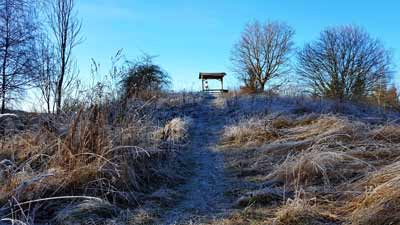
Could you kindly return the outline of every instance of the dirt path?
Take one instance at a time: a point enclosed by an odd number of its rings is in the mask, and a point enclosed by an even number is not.
[[[222,154],[214,151],[224,125],[225,119],[222,113],[212,105],[212,99],[207,99],[205,104],[201,106],[191,115],[193,122],[191,129],[191,144],[185,153],[189,162],[193,162],[192,176],[186,184],[180,187],[178,191],[184,194],[183,200],[172,210],[163,219],[165,225],[180,224],[200,224],[204,221],[209,221],[222,215],[226,214],[231,205],[230,199],[225,196],[225,192],[230,185],[224,174],[224,162]]]

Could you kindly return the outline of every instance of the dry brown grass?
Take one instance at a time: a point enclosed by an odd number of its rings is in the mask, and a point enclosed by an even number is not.
[[[224,224],[239,224],[231,221],[257,221],[252,224],[378,224],[400,224],[400,177],[400,167],[398,161],[400,154],[399,136],[400,126],[395,124],[372,125],[353,118],[331,114],[325,115],[309,114],[302,116],[290,115],[276,117],[269,115],[263,118],[257,117],[245,120],[226,128],[224,134],[225,139],[221,142],[222,149],[227,157],[228,167],[234,171],[240,168],[240,173],[234,173],[239,179],[258,184],[259,188],[251,192],[256,193],[266,185],[273,190],[285,190],[291,192],[302,190],[302,195],[282,206],[275,207],[269,202],[263,207],[272,207],[271,211],[277,211],[274,215],[266,215],[265,223],[261,222],[254,217],[249,218],[239,213],[235,218],[226,218]],[[265,134],[265,126],[272,128],[277,135],[272,138]],[[300,199],[314,199],[313,204]],[[244,196],[242,192],[239,196]]]
[[[338,141],[345,142],[354,141],[358,139],[364,138],[365,132],[359,132],[367,128],[363,123],[355,121],[351,123],[347,118],[334,116],[335,115],[324,115],[312,121],[309,121],[309,118],[302,118],[295,124],[300,124],[302,125],[293,127],[290,131],[290,138],[297,140],[313,139],[315,142],[321,143],[325,141],[334,142]]]
[[[222,141],[222,145],[225,145],[227,147],[256,146],[258,146],[266,142],[270,142],[277,139],[280,136],[276,129],[261,119],[257,118],[250,118],[252,119],[240,121],[238,124],[226,127],[223,134]]]
[[[352,223],[360,225],[373,224],[381,225],[386,224],[396,224],[400,223],[400,207],[400,162],[395,162],[385,166],[380,169],[379,170],[369,174],[363,179],[351,185],[357,190],[360,190],[362,194],[355,196],[349,204],[347,208],[351,213],[350,219]]]
[[[271,125],[273,128],[278,129],[288,128],[293,126],[293,120],[291,118],[287,117],[279,116],[281,117],[276,118],[271,121]]]
[[[358,122],[349,122],[348,119],[331,115],[325,115],[318,117],[313,116],[307,117],[301,117],[297,119],[293,119],[289,117],[277,116],[268,116],[265,118],[258,118],[258,117],[242,120],[235,124],[225,128],[221,145],[229,147],[234,147],[259,146],[269,144],[275,145],[281,143],[296,141],[302,141],[306,140],[317,143],[332,142],[349,142],[365,138],[367,134],[363,131],[368,128],[362,123]]]
[[[388,125],[384,125],[377,128],[371,131],[369,134],[372,139],[382,141],[393,143],[400,143],[400,126],[398,125],[390,124]]]
[[[290,200],[277,211],[275,217],[275,224],[278,225],[318,225],[335,224],[337,219],[328,214],[321,212],[321,209],[316,205],[311,204],[311,202],[300,198],[293,199],[295,200]]]
[[[398,175],[391,179],[364,193],[355,204],[355,209],[352,213],[352,217],[351,218],[352,224],[363,225],[372,224],[376,225],[395,224],[400,224],[400,176]]]
[[[155,127],[148,118],[143,118],[136,114],[109,122],[107,110],[94,106],[87,110],[81,109],[73,118],[69,124],[60,123],[61,120],[52,122],[61,128],[66,127],[66,132],[51,131],[45,126],[37,130],[27,129],[21,133],[3,140],[0,155],[0,179],[0,216],[9,217],[11,212],[17,217],[27,214],[35,216],[37,220],[43,219],[58,218],[58,224],[77,224],[76,220],[88,218],[100,221],[118,215],[117,211],[121,211],[125,208],[135,208],[145,203],[148,196],[161,188],[181,182],[180,167],[175,148],[158,148],[162,144],[153,140],[153,135]],[[183,137],[187,128],[180,120],[168,125],[171,131],[167,139],[175,139]],[[75,196],[82,196],[97,197],[95,202],[81,202]]]
[[[274,209],[270,208],[248,208],[248,209],[238,212],[233,213],[226,218],[218,219],[214,221],[210,222],[210,224],[215,225],[268,225],[273,224],[273,220],[271,218],[274,214]]]
[[[154,137],[159,140],[166,141],[170,141],[174,143],[177,143],[185,141],[185,140],[188,136],[189,130],[188,132],[191,123],[191,119],[187,117],[183,117],[185,118],[175,118],[169,121],[164,127],[159,129],[154,133]]]
[[[374,188],[391,180],[396,178],[396,177],[400,175],[400,162],[398,161],[394,161],[396,162],[387,165],[374,172],[369,174],[366,178],[362,180],[357,183],[358,184],[365,187],[372,187]]]
[[[267,176],[267,179],[271,179],[283,182],[287,184],[296,185],[323,185],[330,188],[333,184],[343,182],[349,182],[362,176],[368,171],[374,169],[368,163],[343,152],[333,152],[312,150],[314,151],[304,152],[300,154],[288,157],[282,164],[278,165],[274,171]]]

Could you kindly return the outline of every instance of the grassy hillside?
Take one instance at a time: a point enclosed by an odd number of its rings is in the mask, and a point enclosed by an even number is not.
[[[185,147],[189,123],[184,117],[185,111],[198,104],[202,99],[196,96],[172,95],[161,99],[145,102],[133,100],[125,106],[114,104],[81,108],[78,112],[62,116],[43,114],[21,114],[4,122],[6,131],[2,139],[0,154],[0,217],[4,222],[11,221],[32,224],[50,223],[55,224],[131,224],[151,222],[164,207],[168,207],[179,199],[180,194],[173,191],[174,186],[185,181],[187,163],[181,160],[182,151]],[[21,125],[19,130],[13,129],[17,123]]]
[[[5,115],[1,118],[3,133],[0,154],[0,224],[217,224],[396,224],[400,223],[399,197],[400,117],[398,113],[366,105],[343,104],[306,98],[234,94],[214,96],[191,94],[171,94],[147,101],[131,100],[125,104],[118,103],[98,105],[82,108],[78,111],[60,116],[19,112],[15,115]]]
[[[236,198],[235,206],[241,209],[228,218],[214,222],[214,224],[363,224],[400,224],[398,189],[399,179],[398,161],[400,154],[400,126],[398,122],[398,114],[391,112],[384,112],[372,107],[351,104],[337,105],[326,102],[316,102],[309,99],[292,99],[282,98],[268,99],[262,96],[254,97],[233,96],[219,99],[226,111],[233,115],[231,123],[227,125],[223,131],[220,143],[220,149],[225,155],[227,172],[236,182],[236,186],[231,192]]]

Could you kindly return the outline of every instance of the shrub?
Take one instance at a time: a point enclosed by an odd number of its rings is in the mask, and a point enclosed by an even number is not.
[[[123,97],[128,98],[134,97],[147,99],[151,98],[156,94],[165,89],[170,83],[170,79],[168,75],[160,66],[153,63],[153,58],[147,55],[145,55],[134,63],[130,65],[125,73],[123,73],[122,81],[121,81]]]

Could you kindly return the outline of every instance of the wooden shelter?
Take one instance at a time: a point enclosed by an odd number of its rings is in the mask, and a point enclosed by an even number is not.
[[[225,90],[223,84],[223,79],[226,75],[227,74],[223,72],[217,73],[206,73],[200,72],[199,75],[199,79],[203,80],[202,81],[202,91],[205,92],[228,92],[228,90]],[[221,83],[221,89],[209,89],[208,86],[207,81],[210,80],[219,80]]]

